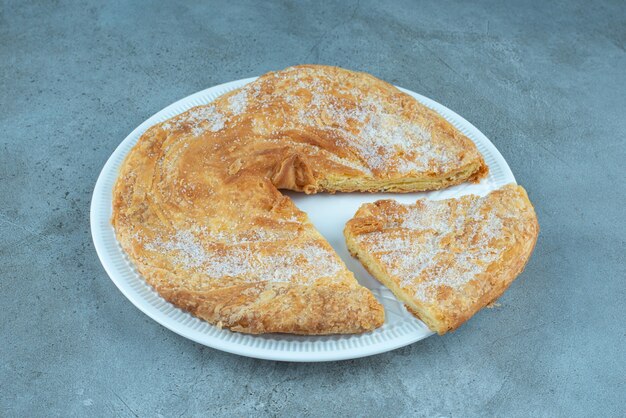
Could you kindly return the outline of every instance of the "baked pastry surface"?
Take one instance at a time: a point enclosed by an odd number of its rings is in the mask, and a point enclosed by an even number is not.
[[[520,186],[509,184],[482,197],[470,195],[455,199],[436,201],[422,199],[411,205],[404,205],[392,200],[383,200],[362,205],[346,226],[344,233],[350,252],[357,257],[374,277],[389,288],[406,306],[415,315],[426,323],[430,329],[441,334],[455,329],[484,307],[499,297],[522,271],[533,250],[539,231],[536,215],[524,189]]]
[[[128,155],[121,168],[114,191],[112,222],[119,242],[144,278],[168,301],[213,324],[248,333],[278,332],[304,334],[357,333],[372,330],[384,322],[384,310],[367,289],[360,286],[334,251],[291,200],[279,192],[280,188],[311,193],[322,191],[411,191],[436,189],[466,181],[478,181],[488,170],[475,145],[437,114],[390,85],[366,74],[326,66],[300,66],[266,74],[252,83],[148,129]]]

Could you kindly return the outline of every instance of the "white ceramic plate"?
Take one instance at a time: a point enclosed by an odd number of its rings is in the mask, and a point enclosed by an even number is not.
[[[339,254],[361,283],[370,289],[385,307],[386,321],[382,327],[372,332],[360,335],[332,336],[298,336],[274,334],[257,336],[241,334],[217,328],[175,307],[160,297],[137,272],[117,241],[110,220],[112,208],[112,191],[119,168],[126,155],[147,128],[198,105],[209,103],[217,97],[257,79],[249,78],[219,85],[186,97],[160,111],[136,128],[117,148],[104,166],[95,186],[91,206],[91,229],[96,250],[105,269],[118,288],[135,306],[160,324],[187,338],[213,348],[236,354],[263,359],[306,362],[351,359],[389,351],[423,339],[433,334],[423,323],[412,316],[395,298],[392,293],[372,278],[359,263],[348,254],[342,232],[346,221],[351,218],[362,203],[385,198],[394,198],[401,202],[410,203],[421,197],[440,199],[472,193],[483,195],[492,190],[515,180],[509,166],[495,147],[480,131],[460,116],[437,102],[405,89],[401,89],[429,107],[438,112],[475,142],[490,168],[489,176],[478,184],[465,184],[435,192],[406,194],[368,194],[362,193],[305,195],[296,193],[288,193],[299,207],[307,213],[315,225]]]

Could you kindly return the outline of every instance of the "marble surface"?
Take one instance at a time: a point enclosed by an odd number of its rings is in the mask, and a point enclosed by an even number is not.
[[[624,416],[626,400],[626,163],[626,5],[623,1],[449,2],[221,2],[87,1],[0,2],[0,310],[0,416],[314,416],[337,415],[383,416]],[[319,364],[289,364],[238,357],[195,344],[163,328],[136,309],[110,282],[94,251],[89,230],[89,198],[102,165],[123,138],[150,115],[178,99],[215,84],[256,75],[298,63],[323,63],[366,71],[437,100],[471,121],[496,144],[535,204],[542,230],[535,252],[526,269],[494,309],[482,311],[458,331],[377,356],[350,361]]]

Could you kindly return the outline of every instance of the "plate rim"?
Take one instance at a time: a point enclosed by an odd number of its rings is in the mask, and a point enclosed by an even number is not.
[[[112,206],[112,189],[104,190],[105,176],[113,170],[119,170],[115,166],[117,160],[127,157],[123,150],[134,138],[156,123],[159,118],[173,109],[183,105],[189,108],[195,106],[194,101],[216,90],[223,91],[220,95],[234,88],[240,87],[257,79],[259,77],[251,77],[219,84],[197,92],[178,100],[155,113],[130,132],[117,146],[100,171],[91,197],[90,210],[90,227],[92,238],[98,257],[108,276],[125,297],[138,309],[159,324],[181,336],[203,345],[233,354],[265,360],[297,362],[311,362],[334,361],[360,358],[394,350],[424,339],[435,333],[431,331],[420,334],[406,334],[391,340],[384,340],[369,345],[330,351],[289,351],[247,346],[204,334],[202,338],[191,328],[170,317],[143,298],[131,292],[130,286],[119,277],[110,254],[104,244],[102,232],[99,226],[102,219],[98,209],[105,202],[102,196],[108,196],[108,205]],[[447,107],[427,97],[404,88],[396,86],[399,90],[412,96],[450,121],[451,118],[463,125],[481,140],[483,146],[487,148],[506,178],[516,184],[515,178],[507,162],[492,142],[475,126]],[[164,301],[175,309],[174,305]],[[109,219],[105,220],[110,225]],[[213,99],[205,103],[210,103]]]

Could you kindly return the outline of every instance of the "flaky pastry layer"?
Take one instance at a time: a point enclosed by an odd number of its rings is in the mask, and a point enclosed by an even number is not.
[[[124,161],[114,190],[112,223],[120,243],[145,279],[167,300],[214,324],[247,333],[278,332],[304,334],[355,333],[372,330],[384,323],[384,311],[369,291],[359,285],[350,271],[300,210],[277,189],[286,189],[311,193],[323,191],[410,191],[438,189],[465,181],[478,181],[488,170],[474,144],[436,113],[390,85],[367,74],[323,66],[300,66],[266,74],[244,87],[220,97],[209,105],[199,106],[146,130]]]

